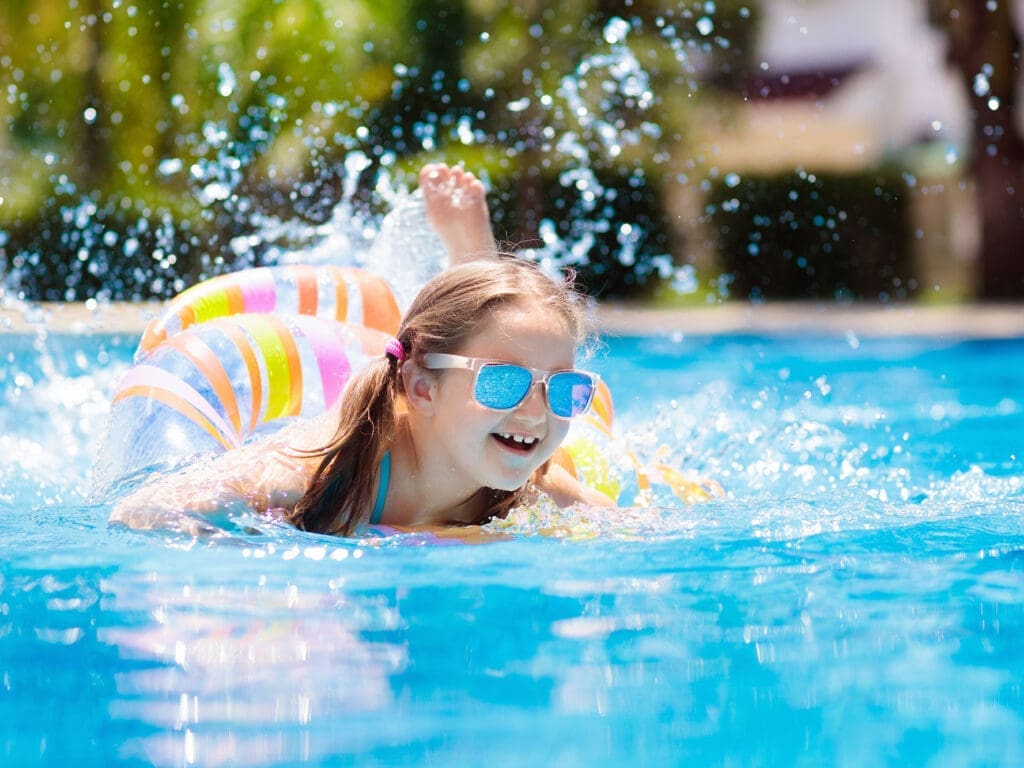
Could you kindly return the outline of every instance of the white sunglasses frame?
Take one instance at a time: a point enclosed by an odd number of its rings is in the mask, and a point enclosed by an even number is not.
[[[480,406],[499,412],[505,412],[513,410],[523,403],[538,383],[543,384],[545,406],[550,414],[555,418],[567,421],[587,413],[590,408],[597,393],[600,376],[592,372],[573,368],[567,369],[548,370],[538,369],[512,362],[485,358],[478,358],[446,353],[424,353],[422,359],[424,367],[430,370],[461,369],[472,371],[474,375],[473,385],[474,399]],[[531,384],[519,401],[507,408],[496,408],[480,403],[475,394],[480,371],[487,365],[511,366],[529,371],[532,377]],[[554,412],[551,406],[547,385],[548,380],[553,376],[562,373],[573,373],[585,375],[592,380],[591,393],[586,405],[580,413],[570,416],[562,416]]]

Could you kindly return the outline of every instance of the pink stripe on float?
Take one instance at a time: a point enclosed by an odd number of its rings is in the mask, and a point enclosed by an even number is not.
[[[117,402],[133,390],[137,391],[149,387],[163,390],[176,396],[196,410],[220,431],[222,443],[231,448],[241,446],[241,441],[237,433],[231,426],[200,393],[176,375],[152,365],[140,364],[130,369],[120,381],[112,402]],[[176,408],[180,414],[192,421],[196,421],[188,413]]]
[[[242,292],[245,312],[273,312],[276,306],[277,289],[274,275],[270,268],[261,267],[251,269],[239,274],[239,287]]]
[[[347,342],[339,334],[339,326],[333,322],[327,323],[314,318],[299,317],[299,327],[303,335],[308,341],[316,359],[322,384],[325,407],[329,409],[338,399],[351,374],[351,366],[346,353]]]

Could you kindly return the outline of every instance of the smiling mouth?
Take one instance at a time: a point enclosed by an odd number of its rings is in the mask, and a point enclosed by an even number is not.
[[[513,435],[509,433],[492,433],[492,437],[505,447],[513,451],[524,454],[529,452],[536,446],[539,441],[537,437],[527,437],[519,435]]]

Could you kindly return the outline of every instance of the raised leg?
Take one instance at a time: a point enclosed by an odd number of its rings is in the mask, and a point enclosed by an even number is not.
[[[497,246],[491,226],[484,185],[470,172],[460,167],[452,167],[440,163],[426,165],[421,171],[419,180],[426,207],[428,219],[441,238],[453,265],[477,259],[493,258],[497,253]]]

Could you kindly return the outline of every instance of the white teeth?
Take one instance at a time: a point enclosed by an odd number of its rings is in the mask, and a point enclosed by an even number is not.
[[[510,433],[500,433],[501,437],[506,440],[510,439],[518,443],[522,443],[526,445],[533,445],[538,439],[534,437],[526,437],[519,435],[513,435]]]

